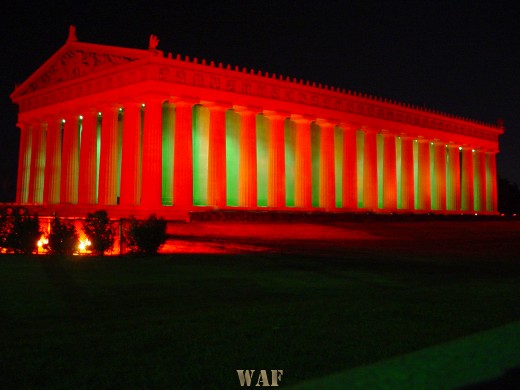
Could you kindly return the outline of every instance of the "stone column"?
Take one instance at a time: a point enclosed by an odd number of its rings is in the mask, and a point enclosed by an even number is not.
[[[193,103],[185,101],[176,101],[175,106],[176,112],[175,121],[174,162],[173,197],[173,205],[185,208],[190,208],[193,204],[193,146],[192,141],[193,131],[192,127]]]
[[[239,144],[240,154],[239,177],[239,206],[244,207],[253,208],[257,206],[257,169],[256,136],[256,112],[243,108],[238,108],[234,110],[240,115],[240,135]]]
[[[117,205],[117,168],[118,158],[117,154],[118,150],[118,120],[119,106],[115,105],[109,105],[102,111],[101,128],[101,147],[100,158],[99,181],[98,201],[100,205]]]
[[[400,137],[401,143],[401,164],[400,168],[401,176],[401,209],[412,211],[415,209],[414,201],[415,197],[414,188],[415,188],[414,181],[414,166],[413,145],[414,141],[411,136],[404,135]]]
[[[446,208],[450,211],[460,211],[460,153],[459,146],[454,144],[449,144],[447,150],[447,177],[446,181],[447,185],[446,192]]]
[[[484,212],[486,211],[486,168],[485,153],[481,150],[476,150],[474,154],[474,161],[475,183],[475,189],[474,193],[475,199],[475,211]]]
[[[386,210],[392,211],[397,209],[397,186],[396,163],[396,154],[395,135],[385,131],[383,133],[383,208]]]
[[[83,204],[97,204],[97,116],[97,111],[90,109],[84,111],[81,121],[82,128],[81,135],[80,161],[79,172],[79,185],[80,189],[78,196],[78,203]]]
[[[78,116],[72,116],[70,115],[65,117],[63,125],[62,165],[61,176],[61,195],[60,199],[61,203],[72,204],[76,204],[78,200],[78,187],[79,165],[79,135]]]
[[[418,195],[418,205],[417,209],[427,211],[431,210],[431,195],[430,160],[430,142],[426,139],[420,138],[418,141],[418,181],[417,185]]]
[[[334,139],[334,127],[332,123],[324,120],[318,120],[317,123],[320,127],[320,175],[319,186],[320,190],[319,205],[321,207],[329,210],[335,208],[335,178]]]
[[[141,114],[142,108],[141,103],[131,102],[124,105],[123,124],[122,155],[121,190],[120,204],[125,205],[140,205],[141,185],[141,166],[142,148],[141,139],[142,135],[141,122]]]
[[[20,140],[18,166],[17,183],[16,202],[20,204],[24,204],[28,202],[28,198],[30,174],[31,151],[32,129],[27,123],[18,123],[16,126],[20,128]]]
[[[208,153],[208,205],[218,207],[226,207],[226,114],[226,107],[215,104],[211,104],[207,106],[210,114]]]
[[[378,209],[378,198],[377,167],[377,144],[376,137],[377,135],[375,129],[369,128],[363,128],[364,134],[364,158],[363,181],[363,205],[365,209],[372,211]]]
[[[342,200],[343,208],[350,209],[357,209],[357,131],[358,127],[348,123],[343,123],[339,126],[343,129],[343,183]]]
[[[312,186],[311,155],[311,136],[310,127],[311,119],[303,116],[291,116],[291,120],[295,122],[296,129],[295,156],[295,207],[310,209],[312,206]]]
[[[486,153],[487,172],[488,182],[487,180],[486,190],[487,194],[486,199],[487,207],[487,211],[492,212],[498,212],[497,201],[497,186],[496,163],[496,151],[491,151]]]
[[[151,95],[144,97],[144,122],[142,138],[142,185],[141,204],[146,207],[153,209],[162,205],[162,104],[164,100],[160,97]]]
[[[462,176],[461,185],[461,210],[468,212],[473,212],[474,208],[474,185],[473,162],[473,149],[465,145],[462,149],[462,167],[461,178]]]
[[[434,157],[434,165],[433,169],[434,175],[432,179],[432,209],[441,211],[446,210],[446,147],[445,143],[438,140],[436,140],[433,145]]]
[[[46,160],[45,165],[45,180],[43,198],[43,204],[56,204],[60,202],[61,151],[61,146],[62,142],[61,135],[62,122],[60,118],[47,118]]]
[[[285,156],[284,133],[284,124],[285,116],[274,112],[263,112],[269,120],[269,146],[268,179],[268,207],[285,207]]]
[[[161,166],[162,174],[162,204],[170,206],[173,205],[173,193],[174,163],[175,157],[174,153],[175,125],[175,105],[171,102],[167,102],[162,105],[162,116],[163,120],[162,129],[162,168]]]
[[[48,124],[39,122],[41,123],[34,123],[32,127],[32,140],[31,157],[29,190],[28,203],[41,204],[43,201],[44,175],[45,171],[45,148],[47,125]]]

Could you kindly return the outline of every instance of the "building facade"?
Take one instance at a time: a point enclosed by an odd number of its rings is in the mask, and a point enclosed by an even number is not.
[[[345,212],[363,211],[385,213],[474,213],[493,214],[497,212],[496,163],[499,135],[503,133],[503,126],[486,124],[396,102],[273,74],[165,54],[157,49],[157,38],[151,35],[149,50],[131,49],[79,42],[72,26],[67,43],[12,93],[11,98],[19,107],[18,126],[21,132],[16,203],[38,207],[43,212],[74,215],[102,208],[114,215],[147,215],[154,212],[167,218],[175,218],[194,210],[231,208]]]

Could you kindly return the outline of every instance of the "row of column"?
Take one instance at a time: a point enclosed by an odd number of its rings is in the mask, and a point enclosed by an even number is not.
[[[278,208],[290,207],[303,208],[346,209],[431,211],[496,212],[497,208],[495,151],[478,150],[466,145],[459,145],[345,123],[336,123],[328,120],[212,103],[202,105],[176,100],[165,102],[155,95],[121,106],[104,106],[101,111],[90,109],[63,117],[45,118],[38,122],[20,125],[21,133],[17,199],[18,203],[126,205],[141,205],[152,208],[164,205],[173,205],[186,208],[205,205],[218,207],[237,206],[249,208],[264,206]]]

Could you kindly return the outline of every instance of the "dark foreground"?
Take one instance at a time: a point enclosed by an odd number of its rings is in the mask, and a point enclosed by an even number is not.
[[[370,376],[370,388],[387,388],[392,372],[411,387],[454,388],[489,381],[520,364],[520,280],[520,223],[511,222],[449,222],[390,223],[282,224],[197,223],[173,226],[171,233],[180,238],[170,243],[177,253],[149,258],[115,257],[110,258],[31,256],[0,255],[0,388],[240,388],[236,369],[284,370],[280,386],[298,385],[318,378],[309,387],[336,385],[341,388],[363,388],[362,375]],[[402,374],[395,366],[396,359],[408,361],[410,373]],[[449,368],[429,378],[423,373],[435,365]]]

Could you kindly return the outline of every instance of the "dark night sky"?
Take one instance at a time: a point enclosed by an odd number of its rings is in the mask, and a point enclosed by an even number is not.
[[[1,176],[9,175],[16,180],[18,133],[16,126],[16,108],[8,98],[16,83],[21,83],[65,43],[70,23],[76,25],[79,41],[147,49],[149,34],[155,34],[160,38],[159,50],[296,77],[380,96],[492,123],[501,118],[505,120],[506,132],[500,139],[501,152],[498,158],[498,174],[520,185],[520,109],[520,29],[518,25],[520,14],[515,2],[429,1],[286,1],[242,1],[238,2],[158,1],[129,0],[125,2],[98,1],[52,2],[51,6],[21,0],[0,6],[1,30],[1,115],[0,142]]]

